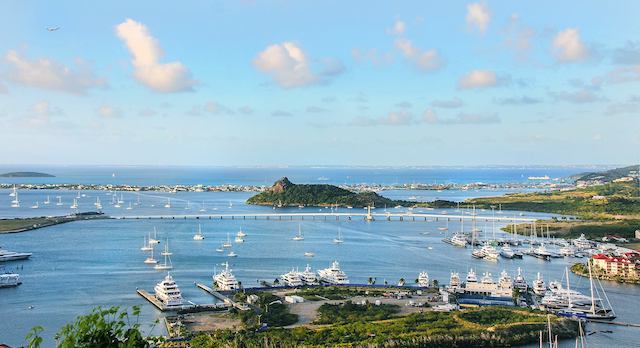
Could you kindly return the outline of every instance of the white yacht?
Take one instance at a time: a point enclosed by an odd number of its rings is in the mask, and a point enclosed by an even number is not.
[[[295,241],[300,241],[304,240],[304,238],[301,231],[301,226],[299,225],[298,233],[291,239]]]
[[[214,285],[218,290],[227,291],[237,290],[239,286],[238,282],[235,277],[232,273],[231,269],[229,269],[227,262],[224,262],[225,267],[226,268],[219,273],[214,275],[213,278]]]
[[[544,295],[547,289],[546,285],[540,273],[540,272],[537,273],[537,277],[533,282],[533,291],[536,295],[540,296]]]
[[[576,252],[575,247],[574,247],[570,245],[565,245],[567,246],[562,246],[559,250],[560,255],[567,257],[571,257],[575,256]]]
[[[299,287],[303,285],[303,281],[301,280],[300,273],[295,270],[294,271],[293,267],[291,271],[281,275],[280,279],[281,278],[284,285],[290,287]]]
[[[425,271],[421,272],[420,271],[418,278],[417,277],[418,283],[418,285],[421,287],[428,287],[429,285],[429,277],[427,272]]]
[[[8,261],[12,261],[28,259],[32,254],[33,253],[29,253],[15,252],[3,249],[0,249],[0,262]]]
[[[579,238],[575,239],[572,241],[574,246],[575,246],[579,249],[588,249],[592,247],[592,245],[590,241],[586,238],[584,234],[581,234]]]
[[[534,249],[532,256],[533,256],[540,259],[546,260],[550,260],[551,256],[551,254],[546,248],[544,244],[545,243],[541,243],[539,247]]]
[[[520,267],[518,267],[517,272],[517,274],[514,280],[514,287],[524,292],[526,292],[527,291],[529,286],[528,285],[523,275]]]
[[[193,236],[193,240],[200,241],[204,240],[205,238],[203,234],[202,235],[201,226],[202,225],[198,224],[198,229],[197,233]]]
[[[246,236],[246,235],[245,231],[244,233],[241,227],[240,230],[237,232],[236,237],[241,237],[241,238]]]
[[[333,261],[331,267],[324,269],[319,270],[318,274],[321,281],[331,284],[349,284],[349,280],[347,276],[340,268],[338,261]]]
[[[300,273],[300,278],[305,285],[313,285],[318,284],[318,280],[316,276],[315,272],[312,271],[311,267],[307,264],[304,271]]]
[[[315,255],[315,253],[311,252],[305,252],[304,255],[306,257],[314,257]]]
[[[502,290],[505,293],[509,292],[510,293],[512,292],[514,285],[514,283],[512,279],[505,270],[503,270],[500,275],[500,277],[498,281],[498,288]]]
[[[467,243],[467,239],[466,238],[463,234],[459,233],[455,233],[451,238],[450,242],[451,242],[452,245],[459,247],[466,247]]]
[[[234,251],[230,251],[227,255],[229,257],[236,257],[238,256]]]
[[[0,288],[12,287],[16,287],[22,283],[19,274],[15,273],[2,273],[4,274],[0,274]]]
[[[477,283],[477,276],[474,270],[471,268],[468,273],[466,279],[466,284],[471,283]]]
[[[154,287],[155,294],[155,298],[162,302],[165,306],[169,307],[176,306],[181,306],[183,302],[183,299],[179,288],[169,273],[167,273],[166,277]]]
[[[476,254],[471,253],[474,257],[478,257],[475,255],[477,254],[481,254],[483,259],[491,261],[497,261],[499,254],[496,249],[492,245],[487,242],[485,242],[483,246],[479,250]]]
[[[460,280],[459,273],[455,272],[451,272],[450,276],[449,289],[450,291],[455,292],[459,289],[461,284]]]
[[[157,264],[157,260],[154,257],[154,250],[155,249],[151,248],[151,255],[145,259],[144,263],[147,264]]]
[[[509,245],[510,244],[505,244],[501,247],[500,252],[500,256],[507,259],[512,259],[515,257],[515,253],[514,252]]]

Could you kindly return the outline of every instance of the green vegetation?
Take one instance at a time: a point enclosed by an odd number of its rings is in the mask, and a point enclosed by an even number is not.
[[[537,312],[527,310],[490,307],[464,312],[467,319],[457,312],[428,312],[412,314],[404,317],[375,321],[366,321],[344,322],[318,328],[272,329],[262,332],[246,330],[235,332],[228,330],[221,330],[195,337],[191,342],[192,347],[199,348],[230,347],[258,347],[325,347],[329,346],[352,347],[476,347],[504,347],[536,342],[540,331],[546,332],[546,316]],[[577,324],[571,320],[551,317],[552,332],[562,338],[575,337],[577,330]],[[496,311],[501,311],[498,315],[489,314]]]
[[[335,205],[342,206],[365,207],[369,205],[379,206],[410,205],[413,203],[401,201],[397,201],[383,197],[373,192],[369,192],[357,193],[346,190],[333,185],[323,184],[293,184],[285,177],[274,183],[271,188],[252,197],[247,200],[248,204],[267,205],[296,206],[300,205],[311,206],[326,206]]]
[[[256,327],[263,323],[265,323],[272,327],[277,327],[286,326],[294,324],[298,321],[298,316],[295,314],[289,313],[287,306],[283,304],[280,298],[269,292],[260,292],[256,293],[259,299],[255,304],[254,302],[252,309],[247,311],[239,311],[236,309],[232,309],[231,313],[242,321],[243,324],[247,327]]]
[[[318,310],[319,315],[315,323],[320,324],[346,323],[360,321],[369,321],[389,319],[401,311],[398,305],[386,304],[374,305],[370,303],[363,305],[359,304],[355,304],[350,301],[347,301],[342,304],[334,304],[324,303]]]
[[[620,275],[609,275],[603,270],[596,267],[592,266],[592,276],[597,279],[605,280],[614,281],[621,283],[640,283],[640,279],[638,278],[623,277]],[[589,272],[588,267],[586,263],[576,263],[569,268],[573,273],[585,277],[589,277]]]
[[[136,305],[132,309],[133,322],[127,310],[122,310],[118,307],[112,307],[104,309],[100,307],[94,309],[90,314],[77,317],[74,323],[65,325],[55,336],[57,347],[68,348],[118,347],[137,348],[146,348],[162,340],[154,337],[146,337],[141,333],[138,319],[141,309]],[[38,348],[43,343],[39,333],[44,329],[39,326],[33,328],[26,338],[29,348]]]
[[[56,176],[50,174],[38,172],[10,172],[6,173],[0,174],[0,177],[17,177],[15,178],[24,177],[54,177]]]
[[[380,288],[374,288],[376,289],[368,288],[348,287],[326,286],[318,287],[306,288],[298,290],[294,294],[305,298],[306,300],[315,301],[326,299],[333,300],[341,300],[357,296],[381,296],[385,292],[390,291],[390,289]]]
[[[549,235],[553,237],[570,238],[576,238],[583,234],[589,238],[594,239],[599,239],[605,236],[618,236],[629,239],[634,238],[635,230],[640,228],[640,221],[636,220],[615,220],[593,221],[560,221],[556,219],[544,220],[538,221],[538,236],[543,229],[545,236],[547,225],[549,229]],[[529,236],[533,228],[530,224],[516,224],[516,233]],[[512,232],[512,225],[507,225],[502,230]]]
[[[577,181],[600,180],[606,182],[610,182],[617,179],[624,177],[630,176],[631,172],[640,170],[638,165],[632,166],[617,168],[601,172],[593,172],[583,173],[572,176],[573,179]]]
[[[0,234],[5,233],[11,233],[22,232],[35,229],[73,221],[91,219],[98,219],[107,218],[106,216],[96,213],[81,213],[74,215],[67,216],[47,217],[17,218],[11,219],[0,219]]]
[[[488,208],[502,206],[502,209],[511,210],[543,212],[567,215],[575,215],[583,219],[603,220],[612,219],[640,219],[640,198],[636,186],[631,183],[612,183],[608,184],[564,191],[508,194],[504,196],[469,199],[465,204],[474,204],[479,208]]]

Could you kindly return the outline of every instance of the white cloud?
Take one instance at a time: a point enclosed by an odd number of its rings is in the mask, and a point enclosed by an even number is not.
[[[5,59],[9,67],[8,76],[11,81],[26,86],[44,89],[61,91],[76,94],[85,94],[90,88],[101,87],[107,85],[105,80],[94,76],[89,67],[81,60],[77,60],[75,69],[70,68],[47,58],[42,58],[34,60],[30,60],[20,55],[16,50],[9,50],[5,56]]]
[[[442,60],[437,50],[431,49],[424,51],[414,46],[410,40],[404,38],[400,38],[395,41],[395,45],[409,61],[411,61],[416,67],[422,71],[432,71],[440,68],[443,64]]]
[[[509,23],[505,31],[506,38],[505,39],[505,44],[508,48],[512,49],[520,60],[526,60],[531,49],[531,42],[536,32],[532,28],[522,24],[518,14],[513,14],[510,18]]]
[[[111,119],[112,118],[117,118],[121,117],[123,113],[121,109],[117,107],[104,104],[106,105],[101,105],[97,110],[98,115],[102,117],[103,118]]]
[[[490,21],[491,17],[490,11],[486,5],[481,3],[472,3],[467,6],[467,10],[466,19],[467,25],[471,28],[475,28],[484,33]]]
[[[31,128],[37,128],[47,126],[51,124],[51,120],[52,116],[60,115],[63,114],[62,110],[56,107],[51,106],[51,104],[47,101],[40,101],[32,106],[26,116],[24,120],[24,125]]]
[[[573,28],[569,28],[556,34],[553,41],[553,53],[556,59],[560,62],[573,62],[583,60],[587,58],[589,54],[587,49],[581,40],[579,29]]]
[[[393,27],[391,29],[391,33],[398,35],[401,35],[405,33],[406,29],[406,24],[404,21],[400,20],[396,20]]]
[[[500,82],[495,72],[487,70],[473,70],[459,79],[458,88],[463,89],[484,88],[497,86]]]
[[[192,91],[197,82],[191,78],[191,74],[187,67],[178,61],[166,63],[159,63],[163,53],[158,41],[149,32],[146,26],[131,19],[127,19],[116,26],[116,32],[118,36],[126,45],[132,56],[132,64],[134,68],[134,76],[137,81],[155,91],[167,93],[171,92]]]
[[[285,43],[271,45],[257,55],[253,62],[254,66],[261,71],[269,75],[282,87],[287,88],[301,87],[317,83],[320,79],[317,75],[312,72],[309,60],[304,51],[293,42],[283,42]]]

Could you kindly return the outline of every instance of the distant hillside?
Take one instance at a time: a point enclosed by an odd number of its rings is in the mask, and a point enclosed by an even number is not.
[[[627,177],[634,173],[637,175],[639,167],[637,164],[632,166],[617,168],[600,172],[591,172],[583,173],[572,176],[572,179],[579,181],[600,180],[603,182],[610,182],[614,180],[619,179],[623,177]]]
[[[38,172],[10,172],[8,173],[0,174],[0,177],[16,177],[14,178],[23,177],[54,177],[54,175]]]
[[[337,187],[337,186],[325,184],[294,184],[284,177],[276,182],[271,188],[248,199],[246,203],[260,205],[271,205],[294,206],[302,205],[309,206],[325,206],[338,204],[340,206],[364,207],[369,205],[380,206],[411,205],[410,202],[392,200],[381,196],[373,192],[357,193]]]

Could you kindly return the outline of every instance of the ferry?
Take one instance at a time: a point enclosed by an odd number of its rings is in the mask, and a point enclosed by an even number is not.
[[[20,286],[18,285],[22,284],[19,274],[15,273],[2,273],[4,274],[0,274],[0,288],[15,287]]]
[[[154,287],[155,294],[155,298],[168,307],[182,306],[183,300],[182,295],[179,288],[169,273],[167,273],[166,277]]]
[[[311,267],[307,264],[304,271],[299,273],[301,281],[306,285],[314,285],[318,284],[318,280],[315,273],[312,271]]]
[[[320,280],[323,282],[331,284],[349,284],[349,280],[346,274],[340,269],[338,261],[333,261],[331,267],[324,269],[319,270],[318,273]]]
[[[429,277],[427,272],[425,271],[421,272],[420,271],[418,278],[417,277],[418,283],[418,285],[421,287],[428,287],[429,285]]]
[[[297,271],[292,268],[292,270],[291,271],[281,275],[280,279],[281,278],[284,285],[290,287],[299,287],[303,285],[305,285],[304,284],[300,276],[300,272]]]
[[[0,250],[0,262],[11,261],[22,260],[27,259],[33,254],[31,253],[15,252],[7,250],[1,249]]]
[[[239,284],[235,277],[232,273],[228,266],[228,262],[224,262],[225,269],[219,273],[214,275],[213,278],[214,285],[218,290],[227,291],[231,291],[239,289]]]

